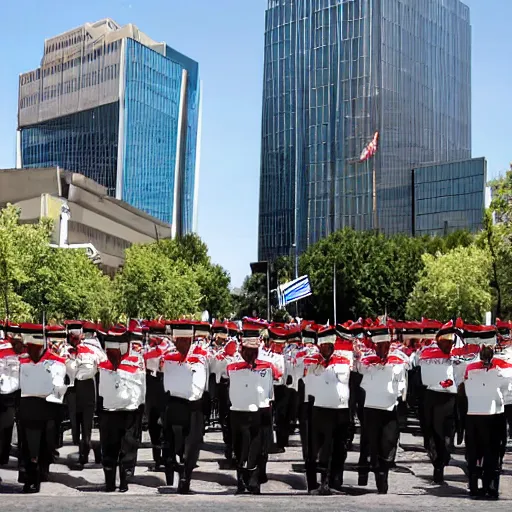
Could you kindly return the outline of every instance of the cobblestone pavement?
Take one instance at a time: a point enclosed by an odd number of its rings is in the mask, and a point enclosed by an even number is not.
[[[357,438],[353,450],[349,454],[345,476],[345,495],[326,497],[311,497],[307,495],[304,476],[301,472],[301,451],[298,436],[292,437],[292,446],[283,454],[271,455],[268,467],[269,482],[262,486],[262,496],[234,496],[236,485],[234,470],[221,469],[223,445],[220,432],[208,432],[198,466],[193,475],[192,494],[187,496],[175,495],[175,488],[166,487],[163,473],[152,473],[147,470],[151,462],[151,451],[148,437],[145,432],[143,445],[139,452],[139,463],[128,492],[108,494],[103,492],[103,473],[101,467],[90,462],[83,471],[74,470],[69,457],[77,452],[67,432],[58,462],[51,467],[50,481],[42,484],[40,495],[21,495],[21,486],[17,482],[16,461],[12,457],[9,466],[0,469],[0,510],[19,511],[23,510],[54,511],[88,510],[92,512],[109,510],[120,511],[192,510],[219,508],[224,511],[273,510],[287,511],[318,510],[362,511],[367,510],[397,511],[450,510],[510,510],[512,506],[512,451],[507,452],[501,486],[501,499],[497,502],[473,501],[467,497],[467,480],[463,470],[463,448],[458,448],[450,466],[446,471],[446,484],[441,486],[431,484],[432,468],[422,447],[420,437],[407,433],[401,435],[401,446],[398,451],[395,470],[390,474],[390,492],[387,496],[377,495],[372,475],[367,488],[358,487],[355,464],[357,460]]]

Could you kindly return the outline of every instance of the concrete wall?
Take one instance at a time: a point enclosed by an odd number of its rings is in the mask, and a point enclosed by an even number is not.
[[[68,229],[68,244],[92,243],[100,253],[103,267],[106,272],[111,274],[124,262],[125,250],[133,244],[154,242],[157,236],[161,239],[170,237],[172,233],[170,226],[123,202],[107,197],[105,189],[93,181],[77,174],[58,171],[54,168],[50,169],[0,171],[0,208],[9,202],[21,209],[21,221],[35,223],[40,219],[42,212],[42,196],[46,194],[67,201],[71,214]]]

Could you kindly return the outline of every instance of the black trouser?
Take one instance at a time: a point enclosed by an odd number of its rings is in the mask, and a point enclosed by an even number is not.
[[[237,477],[239,490],[241,487],[253,489],[258,489],[260,484],[260,469],[263,438],[262,429],[262,416],[261,412],[231,411],[230,417],[232,428],[233,449],[237,464]]]
[[[289,399],[288,400],[288,416],[287,420],[288,424],[288,431],[289,435],[293,435],[295,431],[297,425],[297,421],[299,412],[299,400],[298,391],[292,388],[288,388]]]
[[[193,470],[197,464],[203,439],[203,429],[204,425],[202,400],[190,401],[176,397],[168,396],[164,425],[165,433],[166,455],[165,465],[166,473],[177,472],[181,481],[190,482]]]
[[[7,394],[0,394],[0,465],[4,465],[8,463],[11,450],[11,444],[13,429],[15,423],[16,407],[19,395],[19,391]]]
[[[146,375],[146,401],[145,405],[148,424],[148,431],[152,446],[153,454],[153,458],[157,469],[167,457],[167,455],[162,455],[162,450],[166,446],[163,440],[164,430],[165,413],[167,397],[165,393],[163,382],[163,373],[158,373],[154,376],[148,372]]]
[[[317,471],[321,472],[322,486],[339,486],[343,481],[344,466],[347,455],[347,445],[350,429],[350,409],[333,409],[313,406],[311,422],[311,436],[312,452],[307,463],[306,472],[309,491],[316,486],[316,475]]]
[[[83,464],[87,462],[89,452],[91,448],[91,440],[94,415],[96,408],[96,382],[94,378],[84,380],[75,380],[74,386],[68,389],[66,396],[70,421],[72,430],[73,443],[78,444],[80,460]]]
[[[505,405],[505,414],[506,420],[508,427],[508,438],[512,440],[512,404],[509,404]]]
[[[363,436],[360,445],[359,474],[367,475],[371,470],[375,473],[388,473],[395,460],[399,435],[399,424],[397,408],[395,408],[391,411],[368,408],[364,408],[364,443]]]
[[[118,465],[120,469],[120,474],[125,473],[134,467],[137,457],[137,453],[139,445],[138,434],[138,425],[139,411],[136,410],[124,411],[102,411],[99,416],[100,428],[100,439],[102,454],[102,462],[105,472],[115,472]]]
[[[19,419],[20,421],[22,456],[25,470],[25,484],[39,486],[40,482],[47,478],[50,465],[53,461],[53,452],[56,448],[57,436],[56,432],[57,426],[57,419],[61,412],[61,405],[48,402],[44,398],[34,397],[25,397],[20,399]]]
[[[446,393],[426,390],[424,397],[424,414],[423,423],[424,445],[429,455],[431,462],[436,470],[442,470],[450,461],[453,446],[455,431],[455,417],[456,395],[451,393]]]
[[[349,401],[350,419],[349,442],[351,445],[355,436],[356,428],[356,420],[355,422],[356,414],[360,424],[361,435],[361,439],[363,435],[364,413],[365,391],[361,386],[363,376],[360,373],[351,371],[350,375],[349,384],[350,392]]]
[[[494,485],[497,493],[499,486],[499,480],[501,461],[507,439],[506,430],[506,418],[504,414],[490,415],[470,415],[468,414],[466,418],[465,442],[466,448],[466,459],[468,464],[468,468],[470,483],[470,491],[475,492],[479,474],[480,466],[482,470],[482,478],[484,490],[488,490],[489,486]]]
[[[273,405],[273,411],[275,416],[276,438],[276,443],[278,447],[283,449],[288,446],[289,434],[289,413],[290,391],[285,385],[276,385],[274,388],[274,395],[275,399]]]
[[[270,449],[273,442],[272,407],[260,408],[261,424],[261,428],[260,430],[262,439],[261,442],[261,450],[259,464],[259,476],[260,482],[266,482],[267,478],[266,468],[268,461]]]
[[[308,460],[308,455],[309,439],[308,435],[309,429],[310,405],[305,398],[305,386],[303,380],[300,378],[298,385],[298,395],[299,407],[298,412],[299,428],[299,432],[302,450],[303,461],[306,463]]]
[[[217,391],[219,415],[219,422],[221,427],[223,439],[226,446],[226,455],[228,460],[233,450],[232,443],[232,430],[230,416],[229,383],[228,379],[221,379],[217,386]]]

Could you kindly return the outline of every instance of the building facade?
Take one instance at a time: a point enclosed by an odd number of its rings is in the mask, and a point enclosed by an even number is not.
[[[124,263],[126,249],[133,244],[147,243],[172,237],[172,227],[123,201],[108,196],[106,188],[80,174],[47,167],[38,169],[28,169],[22,172],[18,170],[0,170],[0,209],[11,203],[20,209],[22,223],[36,223],[41,217],[52,218],[54,225],[52,243],[61,247],[73,247],[82,246],[87,249],[91,247],[98,256],[98,262],[103,271],[111,275]],[[65,219],[65,230],[63,225]]]
[[[198,63],[164,44],[155,42],[131,24],[121,27],[111,19],[93,22],[45,41],[44,55],[40,68],[20,76],[18,123],[18,168],[60,167],[78,172],[106,187],[108,194],[126,202],[173,226],[174,235],[195,230],[200,154],[201,97]]]
[[[459,0],[270,0],[266,11],[259,233],[259,259],[265,260],[305,250],[307,246],[336,230],[348,227],[360,230],[375,229],[387,234],[412,233],[412,206],[411,169],[424,163],[456,161],[471,158],[471,29],[468,7]],[[359,162],[360,153],[377,131],[380,142],[377,156],[365,162]]]
[[[486,203],[487,163],[485,158],[476,158],[464,161],[418,167],[412,170],[413,205],[412,218],[414,235],[442,235],[461,229],[475,232],[482,229]]]

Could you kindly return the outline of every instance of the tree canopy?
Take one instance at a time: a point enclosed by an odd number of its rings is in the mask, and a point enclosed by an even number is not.
[[[407,314],[410,319],[417,319],[423,317],[435,318],[441,321],[447,321],[456,317],[461,317],[468,322],[480,323],[484,322],[486,312],[491,311],[492,297],[490,286],[491,263],[489,253],[475,246],[455,248],[445,254],[439,253],[435,255],[426,254],[422,256],[424,267],[413,290],[407,303]]]

